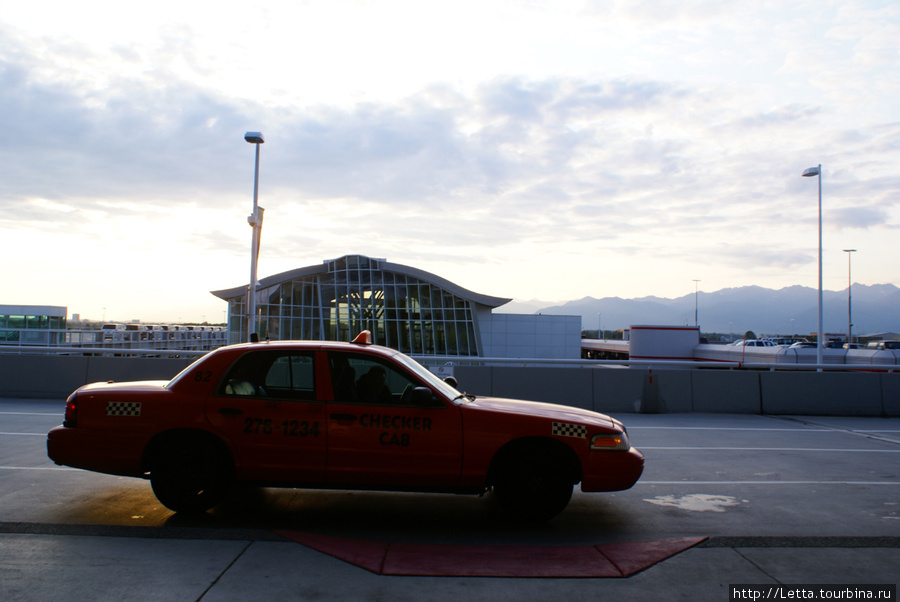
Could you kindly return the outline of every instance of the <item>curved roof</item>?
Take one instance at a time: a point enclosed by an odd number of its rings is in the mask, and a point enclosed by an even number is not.
[[[383,259],[366,258],[371,262],[375,263],[380,271],[388,271],[413,277],[436,285],[457,296],[491,308],[495,308],[510,302],[512,298],[502,298],[476,293],[438,276],[417,268],[389,262]],[[329,273],[328,263],[354,256],[350,255],[333,260],[325,260],[322,264],[295,269],[261,279],[259,288],[264,288],[300,278],[321,274]],[[246,294],[247,285],[210,292],[223,300],[232,299]]]

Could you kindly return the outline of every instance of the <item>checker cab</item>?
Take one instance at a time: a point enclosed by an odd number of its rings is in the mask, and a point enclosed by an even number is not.
[[[631,446],[623,423],[607,416],[574,407],[467,395],[396,350],[370,344],[367,332],[351,343],[308,341],[249,343],[220,348],[199,359],[170,381],[88,384],[73,392],[66,401],[65,422],[48,433],[48,456],[58,464],[109,474],[147,478],[160,502],[175,512],[204,512],[223,500],[236,483],[275,487],[383,490],[482,494],[491,490],[509,514],[526,519],[548,519],[565,509],[577,482],[585,492],[626,490],[642,475],[643,456]]]

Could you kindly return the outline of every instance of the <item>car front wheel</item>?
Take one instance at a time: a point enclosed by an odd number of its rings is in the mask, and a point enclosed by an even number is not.
[[[151,469],[150,479],[153,492],[161,503],[171,510],[181,513],[201,513],[209,510],[225,498],[229,491],[233,482],[233,472],[231,462],[225,453],[210,443],[203,441],[182,440],[172,442],[161,451]]]
[[[517,520],[536,521],[549,520],[564,510],[571,498],[574,484],[561,463],[558,455],[536,446],[528,448],[506,458],[499,468],[493,484],[494,495],[506,512]]]

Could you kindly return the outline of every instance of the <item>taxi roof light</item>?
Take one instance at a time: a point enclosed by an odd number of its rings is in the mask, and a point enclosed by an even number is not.
[[[362,330],[352,341],[352,343],[364,345],[371,345],[373,344],[371,331],[367,330]]]

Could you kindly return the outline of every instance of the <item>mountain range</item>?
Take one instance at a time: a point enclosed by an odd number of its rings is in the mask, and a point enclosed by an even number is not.
[[[709,292],[699,292],[696,296],[698,322],[702,333],[743,333],[750,330],[759,335],[803,335],[817,332],[818,292],[815,288],[795,286],[774,290],[755,285]],[[495,310],[504,313],[531,313],[557,315],[581,315],[583,330],[597,330],[598,324],[606,331],[627,328],[633,325],[695,325],[695,293],[673,299],[650,297],[624,299],[617,297],[594,298],[588,297],[555,305],[538,301],[513,301]],[[900,288],[892,284],[863,285],[855,284],[851,287],[852,300],[853,336],[889,332],[900,333]],[[848,293],[844,291],[823,291],[823,324],[826,333],[846,333],[848,321]]]

